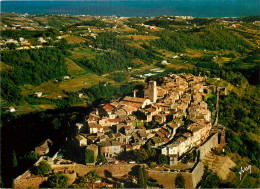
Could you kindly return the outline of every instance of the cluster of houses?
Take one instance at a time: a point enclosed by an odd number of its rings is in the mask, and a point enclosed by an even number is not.
[[[10,38],[11,39],[4,39],[0,40],[0,44],[1,46],[5,46],[9,44],[13,44],[17,47],[14,48],[17,50],[29,49],[33,49],[42,48],[43,46],[41,45],[48,42],[46,41],[51,39],[50,37],[46,37],[45,40],[43,37],[39,37],[37,40],[39,44],[37,45],[31,45],[31,43],[26,39],[22,37],[19,37],[18,40]],[[2,47],[1,50],[9,49],[7,47]],[[50,47],[52,47],[51,45]]]
[[[147,144],[158,150],[163,154],[169,157],[171,165],[176,163],[179,157],[192,148],[199,145],[206,140],[209,135],[211,127],[211,113],[207,108],[207,103],[203,101],[203,96],[206,97],[210,90],[214,90],[214,86],[208,86],[203,82],[203,78],[194,76],[190,74],[168,74],[167,77],[162,78],[159,87],[156,81],[150,81],[148,85],[144,87],[143,91],[133,90],[133,96],[126,96],[121,99],[117,99],[108,104],[102,104],[87,116],[85,122],[76,124],[78,131],[76,138],[77,147],[85,147],[92,150],[96,155],[101,154],[108,158],[115,158],[120,152],[138,149],[143,145]],[[186,131],[181,134],[177,129],[181,127]],[[147,126],[152,124],[152,128]],[[141,98],[139,94],[143,94]]]

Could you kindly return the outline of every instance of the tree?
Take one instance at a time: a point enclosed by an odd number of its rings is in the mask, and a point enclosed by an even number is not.
[[[144,166],[142,166],[142,170],[144,179],[145,186],[147,186],[148,178],[148,174]]]
[[[145,188],[147,185],[148,180],[147,171],[146,171],[144,166],[140,167],[142,166],[139,166],[138,173],[138,187],[141,188]]]
[[[92,183],[92,187],[93,187],[95,182],[98,180],[100,180],[101,177],[97,174],[96,170],[91,170],[93,171],[88,172],[86,176],[88,180]]]
[[[163,154],[159,154],[157,159],[157,163],[160,165],[167,164],[168,162],[168,161],[167,157]]]
[[[137,161],[140,162],[147,160],[149,156],[148,155],[145,149],[144,148],[140,148],[142,149],[136,150],[134,152],[134,156]]]
[[[28,161],[33,162],[37,160],[38,160],[39,156],[38,155],[35,151],[32,151],[28,152],[26,155],[25,153],[24,159]]]
[[[87,185],[86,177],[84,177],[78,176],[75,182],[74,183],[73,189],[74,188],[89,188],[88,183]]]
[[[67,176],[62,173],[58,173],[54,175],[49,177],[47,181],[47,183],[48,187],[55,188],[68,188],[68,180],[69,180]]]
[[[62,125],[60,120],[58,119],[60,118],[54,118],[52,122],[53,128],[56,130],[60,129],[60,128]]]
[[[94,159],[93,152],[92,150],[86,149],[85,152],[85,163],[94,163]]]
[[[10,50],[15,50],[16,46],[14,43],[8,43],[7,46]]]
[[[156,155],[156,150],[153,148],[149,146],[147,146],[146,149],[147,155],[148,153],[149,158],[154,158]]]
[[[155,168],[157,166],[156,162],[148,162],[149,169],[150,168]]]
[[[209,166],[205,166],[204,169],[204,171],[201,181],[200,181],[202,189],[203,188],[218,188],[221,182],[220,178],[218,177],[216,173],[212,173],[214,172],[207,167]]]
[[[36,166],[32,167],[31,172],[36,175],[43,175],[47,174],[51,171],[51,167],[47,161],[41,161],[38,166]]]
[[[179,188],[185,188],[185,180],[181,173],[180,173],[176,176],[175,181],[175,186]]]
[[[107,162],[107,161],[104,155],[98,155],[97,160],[98,162],[102,162],[103,163]]]
[[[18,165],[17,159],[15,151],[13,151],[12,158],[12,167],[15,169]]]

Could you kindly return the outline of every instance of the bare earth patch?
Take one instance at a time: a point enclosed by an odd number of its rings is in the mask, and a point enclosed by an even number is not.
[[[77,44],[83,42],[85,42],[85,39],[81,37],[75,36],[64,36],[63,38],[67,40],[68,40],[68,44]]]
[[[232,172],[231,171],[230,169],[237,165],[228,157],[226,156],[218,156],[214,154],[212,153],[214,152],[209,152],[203,159],[202,157],[202,161],[204,165],[208,165],[209,169],[212,169],[220,178],[224,180],[228,179],[228,175]]]
[[[133,37],[134,41],[143,40],[147,40],[147,41],[151,40],[155,40],[160,38],[156,36],[150,36],[136,35],[132,35],[130,36],[126,36],[130,38]]]

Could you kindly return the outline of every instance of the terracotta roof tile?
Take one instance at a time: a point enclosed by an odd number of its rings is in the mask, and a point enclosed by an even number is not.
[[[142,98],[132,97],[127,96],[122,100],[125,101],[138,103],[142,103],[147,99]]]
[[[155,131],[155,133],[159,135],[160,137],[164,137],[164,134],[159,131]]]
[[[119,119],[108,119],[109,122],[121,122],[121,120]]]
[[[102,108],[107,111],[107,110],[111,110],[110,111],[114,109],[114,107],[108,104],[107,104]]]

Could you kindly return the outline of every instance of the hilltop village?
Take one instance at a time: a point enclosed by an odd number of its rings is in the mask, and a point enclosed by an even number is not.
[[[88,128],[88,134],[80,133],[76,136],[79,146],[85,146],[92,148],[96,147],[102,155],[108,158],[116,157],[122,151],[128,151],[138,149],[144,144],[148,144],[154,148],[158,149],[163,154],[170,158],[170,164],[176,164],[180,156],[189,150],[193,147],[197,146],[207,139],[212,128],[211,119],[211,112],[207,108],[207,103],[203,101],[203,97],[207,96],[208,91],[213,90],[213,86],[206,86],[202,77],[198,77],[188,74],[179,74],[181,75],[171,74],[165,77],[161,86],[157,86],[156,81],[150,81],[143,91],[143,97],[136,97],[139,91],[133,90],[133,96],[127,96],[122,99],[115,100],[109,104],[102,104],[89,115],[83,125],[77,124],[80,131],[84,126]],[[146,129],[143,125],[137,123],[145,123],[155,121],[157,127],[153,129]],[[184,125],[186,119],[190,124],[185,125],[186,133],[176,133],[178,128]]]
[[[213,148],[224,142],[223,136],[219,142],[218,137],[219,130],[211,125],[214,121],[211,116],[211,111],[207,108],[207,103],[203,101],[209,95],[217,92],[218,89],[212,85],[206,85],[203,77],[186,74],[169,74],[161,79],[161,83],[159,86],[156,81],[151,81],[145,86],[143,91],[134,90],[133,95],[114,100],[107,104],[101,104],[92,112],[86,116],[85,122],[76,124],[77,133],[71,147],[80,150],[84,154],[86,150],[91,153],[93,157],[90,161],[86,162],[86,166],[66,159],[63,154],[65,150],[61,149],[52,157],[47,157],[51,143],[50,139],[44,142],[35,148],[35,151],[42,156],[35,165],[39,165],[41,161],[46,160],[51,166],[55,172],[63,171],[68,176],[70,185],[76,180],[77,176],[86,174],[87,171],[95,169],[101,175],[107,178],[106,171],[109,170],[113,176],[123,177],[123,180],[130,180],[135,183],[135,176],[130,176],[129,171],[136,165],[143,165],[127,156],[127,152],[136,151],[140,150],[144,146],[148,146],[156,150],[156,152],[167,158],[168,166],[163,166],[150,167],[148,174],[152,178],[158,179],[156,180],[165,187],[174,187],[173,183],[167,184],[163,184],[161,179],[164,175],[159,175],[168,172],[172,173],[168,179],[174,179],[178,172],[182,172],[185,178],[189,182],[188,187],[196,187],[203,174],[203,165],[199,160],[207,154]],[[15,179],[16,187],[37,186],[47,179],[46,177],[33,176],[31,172],[28,171]],[[116,185],[107,185],[103,181],[95,186],[98,187],[113,187]],[[187,158],[187,154],[194,154],[193,158],[191,158],[184,162]],[[148,128],[149,123],[154,123],[154,128]],[[125,157],[120,159],[121,153],[125,153]],[[101,155],[107,161],[100,161]],[[221,94],[226,92],[222,90]]]

